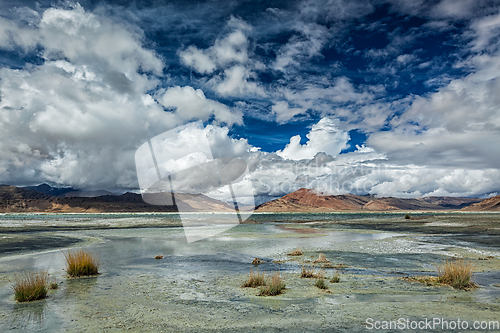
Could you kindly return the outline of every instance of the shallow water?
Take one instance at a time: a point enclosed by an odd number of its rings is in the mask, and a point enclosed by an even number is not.
[[[428,289],[401,281],[400,276],[435,274],[435,263],[444,255],[459,253],[471,256],[500,255],[495,248],[476,247],[473,242],[460,242],[451,237],[410,233],[347,229],[342,225],[327,222],[366,219],[374,220],[402,218],[396,214],[258,214],[253,217],[255,223],[239,225],[213,237],[192,243],[187,243],[180,221],[174,214],[68,214],[61,215],[36,214],[32,215],[0,215],[4,236],[0,240],[0,291],[0,330],[23,331],[30,330],[53,331],[68,329],[78,321],[84,325],[100,325],[79,316],[94,310],[113,309],[113,318],[127,318],[126,310],[135,302],[149,307],[151,298],[155,300],[153,308],[172,305],[191,308],[208,304],[227,304],[228,310],[248,311],[253,306],[275,309],[291,309],[296,305],[313,308],[357,304],[452,302],[476,302],[496,304],[500,294],[498,270],[477,274],[477,281],[483,288],[463,295],[443,289]],[[48,299],[28,304],[15,304],[7,278],[21,270],[45,270],[61,284],[60,290],[51,291]],[[340,271],[345,282],[332,287],[332,295],[319,296],[304,288],[305,279],[296,279],[301,264],[310,262],[318,257],[319,251],[334,263],[346,263],[349,267]],[[284,295],[274,299],[256,298],[239,289],[240,280],[252,267],[251,262],[257,256],[265,261],[258,269],[266,271],[280,270],[287,277],[290,288]],[[65,278],[62,250],[69,246],[86,246],[100,258],[101,274],[97,277],[71,280]],[[196,215],[198,219],[224,221],[224,214]],[[299,247],[306,253],[299,258],[291,258],[285,254]],[[9,246],[16,239],[21,243],[28,241],[30,245],[24,248]],[[212,225],[199,226],[200,233],[209,233]],[[221,289],[220,281],[225,281],[233,287],[229,290]],[[155,260],[154,255],[164,255],[163,260]],[[326,269],[327,275],[332,275],[336,270]],[[95,227],[88,229],[83,227],[93,223]],[[101,326],[90,326],[101,331]],[[298,221],[302,224],[284,223]],[[145,296],[148,301],[139,302]],[[108,304],[109,298],[116,301]],[[276,260],[285,261],[277,265]]]

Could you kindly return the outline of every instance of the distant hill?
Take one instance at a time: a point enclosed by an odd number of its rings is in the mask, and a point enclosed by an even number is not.
[[[61,188],[53,187],[47,184],[41,184],[36,186],[22,187],[23,189],[30,190],[53,196],[76,197],[95,197],[107,195],[115,195],[110,192],[105,190],[85,191],[79,190],[72,188]]]
[[[60,196],[64,195],[69,192],[76,191],[72,188],[56,188],[51,186],[47,184],[42,184],[35,186],[23,187],[23,189],[30,190],[53,196]]]
[[[500,195],[497,195],[497,196],[486,199],[478,203],[476,203],[462,209],[464,211],[500,211]]]
[[[143,201],[140,194],[131,193],[127,193],[120,195],[107,195],[95,197],[77,197],[55,196],[28,189],[11,186],[0,186],[0,213],[13,212],[89,212],[97,213],[100,212],[176,212],[178,207],[185,211],[234,211],[231,206],[221,201],[210,198],[200,194],[176,194],[176,201],[177,207],[173,206],[169,206],[151,205]]]
[[[457,210],[474,203],[481,201],[481,199],[446,197],[429,197],[417,199],[406,199],[389,197],[377,198],[373,196],[343,195],[321,195],[311,190],[303,188],[282,197],[265,203],[257,207],[256,212],[312,212],[335,211],[394,211],[399,210],[408,211],[412,210],[423,211],[446,210]]]
[[[97,197],[102,196],[109,195],[113,196],[114,194],[108,191],[104,190],[88,191],[72,190],[60,196],[69,197]]]

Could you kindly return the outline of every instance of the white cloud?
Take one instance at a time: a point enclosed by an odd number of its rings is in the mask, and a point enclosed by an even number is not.
[[[492,185],[488,184],[488,177],[496,173],[495,169],[500,165],[500,149],[497,141],[500,136],[500,114],[498,110],[500,99],[498,92],[500,88],[500,66],[499,40],[489,32],[496,30],[500,24],[497,16],[489,16],[473,22],[471,34],[474,38],[470,45],[470,50],[478,52],[460,64],[474,69],[472,73],[462,78],[452,80],[437,91],[426,96],[415,97],[405,112],[391,121],[392,130],[372,133],[366,143],[377,151],[384,152],[392,163],[398,165],[412,164],[419,166],[419,175],[425,174],[432,178],[429,184],[434,183],[435,189],[425,189],[424,183],[414,186],[414,190],[419,189],[421,193],[461,193],[465,195],[482,194],[494,190],[499,184],[491,178]],[[383,193],[389,193],[391,188],[380,184],[375,191],[384,189]],[[439,171],[440,168],[446,169],[447,175]],[[455,175],[451,179],[449,174]]]
[[[224,70],[224,75],[215,77],[209,81],[209,85],[213,86],[215,91],[222,96],[236,96],[253,95],[266,96],[265,91],[255,82],[255,74],[243,66],[237,65]]]
[[[284,123],[288,121],[294,117],[295,116],[300,114],[304,114],[307,110],[303,108],[291,108],[287,101],[277,101],[272,107],[272,111],[276,116],[276,121],[279,123]]]
[[[489,12],[495,8],[492,1],[486,0],[444,0],[436,1],[414,0],[388,0],[387,2],[391,4],[393,8],[393,10],[401,13],[438,19],[457,20],[469,19],[478,15]]]
[[[184,50],[177,52],[183,64],[194,69],[199,73],[214,76],[208,81],[207,86],[220,95],[225,97],[260,96],[267,96],[267,94],[258,82],[255,70],[262,69],[264,65],[250,58],[250,42],[246,35],[252,32],[252,27],[245,22],[232,16],[227,25],[228,32],[222,37],[217,39],[212,46],[203,51],[192,45]]]
[[[406,65],[410,63],[415,61],[417,58],[415,55],[411,54],[402,54],[404,55],[399,55],[396,59],[396,61],[402,64],[402,65]]]
[[[43,14],[39,27],[41,38],[40,42],[44,49],[44,54],[47,59],[61,59],[61,54],[73,64],[79,64],[92,62],[96,65],[101,65],[109,71],[114,71],[129,75],[137,75],[137,70],[150,71],[156,74],[160,74],[164,66],[162,62],[153,51],[143,48],[141,44],[143,37],[141,32],[136,29],[119,25],[108,19],[85,11],[78,3],[72,10],[64,10],[56,8],[47,9]]]
[[[194,46],[190,46],[185,50],[178,53],[182,61],[185,65],[193,68],[200,73],[204,74],[206,73],[208,74],[213,72],[216,68],[216,64],[214,60],[204,51],[199,49]]]
[[[484,51],[482,50],[498,51],[498,42],[495,40],[500,32],[500,13],[495,15],[491,15],[474,21],[472,25],[473,34],[475,38],[472,42],[473,47],[472,48],[473,51]]]
[[[222,68],[236,64],[246,64],[249,60],[248,52],[249,42],[246,34],[252,30],[250,25],[239,19],[231,17],[227,25],[232,31],[227,34],[222,38],[216,40],[214,45],[204,50],[200,50],[196,46],[192,45],[184,50],[178,52],[180,58],[185,65],[193,68],[200,73],[205,74],[209,74],[218,68]]]
[[[35,46],[45,61],[40,65],[30,65],[16,70],[5,67],[0,70],[0,89],[1,93],[0,110],[0,183],[29,184],[49,181],[58,184],[86,188],[137,188],[137,183],[134,164],[135,149],[152,136],[182,124],[186,120],[198,117],[205,120],[213,116],[215,121],[230,124],[241,122],[241,114],[231,112],[227,106],[204,97],[203,93],[190,87],[174,87],[161,92],[160,100],[167,105],[177,107],[177,112],[165,112],[150,93],[156,89],[164,67],[163,61],[156,53],[142,45],[144,37],[139,29],[84,10],[80,5],[67,9],[51,8],[41,13],[39,21],[35,20],[31,25],[22,27],[15,22],[5,19],[0,20],[0,48],[9,49],[22,48],[31,53]]]
[[[370,0],[349,1],[351,0],[330,0],[326,1],[322,0],[308,0],[306,1],[301,1],[298,5],[300,14],[304,20],[315,20],[322,18],[328,21],[334,21],[345,20],[362,17],[370,13],[375,9]]]
[[[4,18],[0,17],[0,47],[8,49],[13,49],[16,47],[20,47],[26,50],[31,48],[35,46],[40,38],[39,32],[31,27],[20,27],[18,23]]]
[[[463,18],[468,18],[474,14],[475,10],[477,10],[485,5],[486,5],[487,1],[477,0],[441,0],[437,5],[433,7],[430,13],[433,17],[458,19]]]
[[[293,136],[290,141],[284,149],[276,152],[278,155],[286,159],[294,160],[311,159],[318,153],[322,152],[334,156],[338,155],[343,149],[347,148],[347,143],[349,140],[349,136],[347,132],[338,130],[336,122],[329,118],[322,118],[317,124],[313,125],[312,129],[306,136],[309,140],[303,145],[299,144],[301,139],[300,135]]]
[[[235,123],[242,124],[242,115],[236,112],[232,112],[226,105],[206,98],[202,90],[193,88],[188,86],[184,87],[175,86],[177,87],[172,87],[158,93],[158,100],[165,108],[174,108],[176,114],[184,120],[189,121],[195,119],[207,120],[211,115],[215,115],[216,119],[229,125],[233,125]]]
[[[318,82],[318,84],[308,84],[302,89],[296,89],[292,90],[288,88],[284,88],[280,91],[286,99],[306,109],[314,109],[320,111],[332,110],[332,105],[341,105],[346,103],[363,104],[371,101],[375,98],[375,94],[370,91],[360,91],[352,84],[348,78],[344,77],[339,77],[331,82]]]
[[[285,71],[287,66],[299,66],[304,62],[311,59],[311,58],[321,56],[320,52],[330,36],[327,29],[324,26],[316,24],[305,24],[302,22],[296,25],[295,29],[297,30],[298,34],[292,36],[288,42],[280,48],[273,66],[275,70]]]

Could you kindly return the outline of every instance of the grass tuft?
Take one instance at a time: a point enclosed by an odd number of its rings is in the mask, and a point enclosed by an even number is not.
[[[337,273],[336,275],[334,275],[330,281],[332,283],[339,283],[340,281],[340,277]]]
[[[315,272],[313,271],[315,270],[314,266],[302,266],[301,273],[300,277],[303,278],[315,278],[316,276]]]
[[[14,291],[15,295],[15,299],[19,302],[26,302],[38,300],[45,298],[47,294],[47,289],[48,275],[46,271],[42,271],[40,272],[24,272],[19,275],[15,275],[14,281],[12,287]]]
[[[404,280],[411,282],[419,282],[429,286],[440,286],[447,285],[459,290],[470,290],[478,288],[478,287],[475,283],[471,281],[474,270],[474,266],[470,261],[463,259],[453,258],[444,260],[440,265],[436,265],[438,272],[438,276],[425,276],[403,277]]]
[[[51,282],[49,285],[49,289],[51,290],[55,290],[58,289],[59,285],[55,282]]]
[[[315,263],[330,263],[330,261],[326,259],[325,255],[322,253],[320,253],[319,256],[320,257],[312,262]]]
[[[283,280],[280,276],[279,272],[274,272],[271,276],[270,280],[266,285],[266,286],[261,287],[260,291],[258,295],[259,296],[276,296],[282,294],[283,290],[285,289],[286,285]]]
[[[287,254],[290,256],[299,256],[303,255],[303,253],[300,248],[299,248]]]
[[[66,262],[66,270],[67,274],[71,277],[77,277],[98,275],[98,269],[99,265],[97,257],[96,257],[90,252],[82,250],[78,250],[74,252],[66,251],[64,255]]]
[[[461,259],[453,260],[448,259],[443,261],[441,265],[437,266],[438,274],[437,282],[442,284],[449,285],[456,289],[467,290],[473,289],[477,287],[477,285],[471,281],[474,270],[474,267],[471,261],[465,259]]]
[[[430,276],[414,276],[410,277],[402,277],[403,280],[411,282],[418,282],[426,285],[427,286],[441,286],[441,285],[438,281],[438,277]]]
[[[322,278],[320,278],[316,280],[315,285],[317,288],[325,290],[326,289],[328,289],[328,287],[324,279]]]
[[[253,270],[251,270],[248,279],[242,286],[243,287],[248,287],[253,288],[266,285],[265,277],[265,273],[260,274],[258,270],[255,274]]]
[[[325,274],[325,272],[323,269],[319,272],[316,273],[315,271],[315,267],[313,266],[302,266],[300,278],[324,278]]]
[[[262,259],[255,257],[252,262],[253,265],[257,266],[265,262]]]

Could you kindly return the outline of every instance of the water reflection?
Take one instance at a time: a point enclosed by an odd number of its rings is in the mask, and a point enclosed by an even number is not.
[[[11,329],[22,329],[25,331],[29,331],[33,329],[39,329],[43,327],[44,321],[49,311],[48,309],[46,300],[40,300],[38,301],[22,303],[16,303],[13,308],[12,313],[12,320],[10,326]]]
[[[98,279],[97,275],[92,277],[85,277],[70,279],[66,279],[66,286],[65,291],[66,297],[73,296],[82,297],[80,296],[86,295],[93,289]]]

